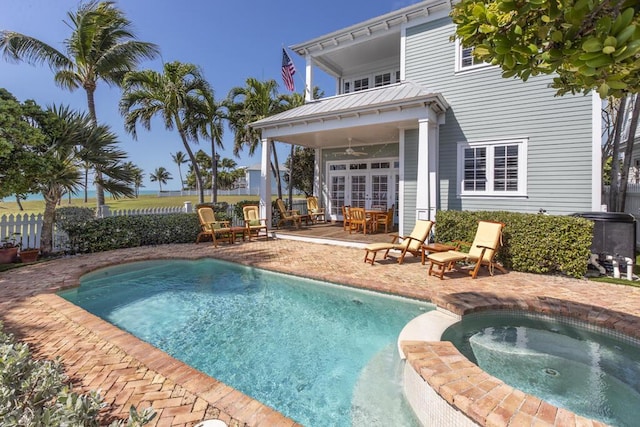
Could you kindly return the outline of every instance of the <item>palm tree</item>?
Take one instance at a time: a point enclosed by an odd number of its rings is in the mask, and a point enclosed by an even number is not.
[[[201,101],[198,94],[209,90],[209,86],[195,65],[176,61],[164,64],[163,74],[152,70],[136,71],[126,74],[123,85],[124,90],[120,105],[120,111],[125,117],[125,129],[137,138],[136,125],[139,121],[145,129],[150,130],[151,120],[156,114],[161,116],[166,129],[170,130],[176,127],[194,169],[199,192],[199,203],[204,203],[204,191],[200,171],[193,152],[188,142],[189,138],[193,139],[197,142],[195,129],[189,126],[189,119]]]
[[[71,91],[82,87],[86,93],[89,113],[93,123],[97,126],[94,95],[99,79],[110,85],[120,86],[125,73],[136,68],[141,60],[154,58],[160,53],[156,45],[145,42],[137,41],[130,22],[121,10],[115,7],[112,1],[98,2],[94,0],[80,5],[75,13],[67,12],[68,20],[64,23],[72,30],[70,36],[64,40],[65,52],[61,52],[50,45],[32,37],[15,32],[5,30],[0,32],[0,49],[6,58],[17,62],[23,60],[32,64],[46,63],[55,73],[54,79],[59,86]],[[97,202],[99,206],[104,204],[104,183],[100,171],[96,169]]]
[[[303,94],[299,93],[293,93],[291,94],[287,94],[280,96],[283,102],[282,106],[283,110],[287,110],[295,108],[301,106],[305,104],[305,98]],[[289,209],[293,209],[293,187],[291,184],[292,181],[291,176],[293,169],[294,163],[295,145],[291,143],[290,149],[290,153],[289,157],[290,161],[289,168],[289,180],[288,191]],[[314,94],[318,91],[314,90]],[[315,89],[319,89],[316,86]]]
[[[217,203],[217,191],[218,187],[217,172],[219,155],[216,154],[216,146],[224,150],[222,140],[224,128],[223,121],[227,116],[223,110],[224,102],[216,102],[213,90],[209,90],[200,93],[202,100],[199,110],[193,116],[193,124],[204,138],[211,138],[211,143],[212,175],[211,180],[212,196],[211,203]]]
[[[130,171],[134,187],[134,194],[136,198],[139,197],[139,189],[144,186],[143,183],[144,174],[142,169],[133,163],[129,161],[124,164],[125,168]]]
[[[150,174],[150,181],[153,182],[159,182],[160,192],[162,192],[162,184],[166,185],[168,180],[173,179],[168,171],[163,167],[159,167],[155,169],[154,173]]]
[[[188,161],[185,155],[186,154],[181,151],[177,151],[175,154],[171,154],[172,160],[178,165],[180,181],[180,188],[181,192],[184,187],[184,182],[181,171],[181,165],[188,162]]]
[[[123,165],[127,153],[116,148],[118,143],[116,135],[105,125],[94,125],[92,118],[85,114],[76,112],[66,107],[53,107],[49,108],[49,120],[43,120],[37,124],[48,138],[49,150],[45,153],[46,160],[50,166],[37,180],[37,185],[45,200],[45,206],[40,250],[47,255],[52,249],[52,235],[55,218],[55,208],[65,193],[77,191],[83,184],[83,164],[90,163],[107,178],[103,180],[105,189],[115,197],[130,196],[134,193],[128,185],[132,182],[130,173]]]
[[[275,80],[269,80],[262,82],[254,78],[247,78],[245,87],[235,87],[230,90],[226,103],[228,111],[229,125],[234,132],[234,153],[236,157],[246,144],[249,148],[249,154],[252,155],[261,142],[261,131],[251,127],[250,123],[270,116],[283,110],[283,102],[282,97],[278,96],[277,89],[278,85]],[[272,170],[277,181],[278,197],[282,198],[282,191],[277,154],[274,141],[271,140],[271,151],[273,155]]]

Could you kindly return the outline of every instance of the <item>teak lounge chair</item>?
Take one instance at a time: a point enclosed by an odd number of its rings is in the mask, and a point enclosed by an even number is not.
[[[277,229],[288,222],[290,222],[298,228],[300,228],[301,224],[301,217],[298,210],[287,210],[285,205],[282,199],[276,199],[276,205],[278,209],[280,214],[280,218],[277,224]]]
[[[223,235],[228,235],[230,243],[232,239],[230,225],[228,221],[216,221],[215,214],[213,208],[209,207],[199,207],[197,211],[201,227],[201,232],[197,235],[196,243],[200,242],[202,237],[207,235],[211,236],[215,247],[217,248],[217,237]]]
[[[307,208],[309,216],[313,224],[317,222],[320,217],[326,222],[325,209],[319,207],[318,201],[317,197],[313,196],[309,196],[307,199]]]
[[[401,251],[401,255],[397,259],[398,263],[402,264],[405,256],[408,251],[415,256],[421,255],[421,247],[429,235],[433,226],[434,222],[429,220],[417,220],[413,230],[410,235],[405,237],[397,235],[394,235],[391,243],[377,243],[371,244],[365,247],[366,252],[364,262],[368,262],[373,265],[378,251],[385,250],[384,259],[386,259],[390,250],[395,249]]]
[[[474,240],[471,245],[468,253],[460,252],[455,250],[430,254],[426,257],[431,263],[428,272],[429,275],[435,275],[442,279],[445,272],[451,270],[457,262],[466,260],[475,262],[475,266],[469,273],[475,280],[481,265],[486,265],[491,275],[493,275],[493,269],[496,268],[506,274],[506,269],[495,261],[495,257],[498,250],[502,243],[502,231],[505,225],[504,223],[489,221],[479,221],[478,226]],[[439,267],[437,271],[433,270],[434,265]]]
[[[266,240],[268,240],[268,230],[266,220],[265,218],[259,218],[259,206],[253,205],[248,205],[243,207],[243,215],[248,236],[250,242],[252,233],[256,233],[253,235],[257,238],[260,234],[260,230],[264,230],[265,234]]]

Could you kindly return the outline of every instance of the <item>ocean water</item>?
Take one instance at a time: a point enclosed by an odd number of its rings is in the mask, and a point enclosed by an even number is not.
[[[28,194],[26,201],[43,201],[44,199],[41,193],[36,194]],[[158,194],[158,191],[154,190],[140,190],[139,193],[141,195],[154,195]],[[79,192],[71,195],[71,199],[84,199],[84,192]],[[96,197],[96,190],[89,190],[87,194],[89,199]],[[15,196],[10,196],[2,199],[0,201],[11,202],[15,202]],[[111,195],[107,192],[105,192],[105,199],[110,199]],[[69,196],[65,195],[62,200],[67,200]]]

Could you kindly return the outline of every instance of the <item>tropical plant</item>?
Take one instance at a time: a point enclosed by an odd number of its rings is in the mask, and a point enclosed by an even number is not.
[[[99,79],[110,85],[120,86],[125,73],[136,68],[141,60],[154,58],[160,53],[156,45],[136,40],[131,24],[122,11],[115,7],[112,1],[90,1],[79,5],[77,11],[67,13],[68,19],[65,23],[71,30],[71,35],[64,40],[65,52],[61,52],[50,45],[35,38],[15,32],[6,30],[0,32],[0,49],[6,58],[16,61],[24,60],[32,64],[46,63],[55,73],[54,79],[59,86],[72,91],[81,87],[86,91],[89,114],[93,122],[97,126],[94,96]],[[97,205],[104,205],[104,183],[101,176],[102,171],[96,169]]]
[[[89,162],[107,178],[102,179],[104,188],[116,198],[123,196],[131,196],[133,192],[129,185],[132,180],[130,172],[122,165],[126,157],[126,153],[116,148],[118,141],[116,135],[105,125],[94,125],[93,121],[87,114],[76,112],[67,107],[58,107],[54,106],[49,108],[47,118],[37,124],[47,137],[48,150],[44,156],[49,167],[47,171],[36,178],[36,186],[43,195],[45,202],[40,250],[44,254],[51,252],[53,227],[56,207],[67,192],[76,192],[82,185],[82,175],[81,164]]]
[[[296,146],[292,155],[286,160],[285,164],[289,170],[289,174],[285,175],[285,180],[288,184],[290,189],[296,188],[301,191],[307,196],[313,195],[314,173],[315,152],[313,148]]]
[[[144,175],[143,170],[136,165],[131,162],[125,162],[124,167],[130,172],[134,188],[134,194],[136,198],[139,196],[139,188],[144,187],[143,182]]]
[[[231,89],[225,103],[228,111],[229,127],[234,133],[234,153],[237,157],[244,146],[248,146],[249,155],[253,155],[262,140],[261,131],[250,126],[254,122],[283,111],[283,98],[279,96],[277,90],[278,86],[275,80],[260,81],[254,78],[247,78],[244,87],[236,87]],[[273,160],[270,165],[278,185],[278,197],[282,199],[282,190],[277,153],[274,140],[270,141]]]
[[[164,184],[166,185],[168,180],[173,179],[168,171],[163,167],[159,167],[155,169],[155,171],[151,174],[150,175],[150,181],[153,182],[159,182],[160,192],[162,192],[162,185]]]
[[[204,191],[199,167],[189,143],[189,139],[195,140],[195,131],[189,125],[189,118],[194,113],[196,106],[200,101],[199,94],[209,90],[209,86],[196,65],[176,61],[164,64],[162,73],[150,70],[128,72],[123,83],[124,92],[120,104],[120,110],[125,118],[125,129],[137,138],[136,124],[139,122],[145,129],[150,130],[152,117],[160,114],[166,129],[171,130],[175,127],[179,134],[192,164],[198,185],[200,203],[204,203]]]
[[[578,1],[568,0],[540,0],[536,1],[512,0],[463,0],[455,5],[450,15],[457,26],[456,35],[464,47],[473,47],[474,58],[502,67],[503,77],[516,77],[526,81],[529,77],[544,74],[555,74],[551,86],[556,89],[558,95],[584,93],[594,90],[612,107],[605,153],[612,157],[609,211],[620,211],[624,209],[627,175],[630,165],[634,139],[640,112],[640,97],[636,95],[640,90],[640,4],[635,0]],[[622,166],[619,161],[621,147],[626,142]]]
[[[48,170],[48,166],[43,156],[47,149],[46,137],[38,127],[32,126],[32,122],[47,114],[33,101],[27,101],[23,103],[18,102],[14,96],[4,89],[0,88],[0,199],[16,193],[18,200],[22,194],[32,193],[38,190],[35,185],[36,179],[42,172]]]
[[[173,162],[177,164],[179,172],[180,182],[180,189],[181,191],[184,187],[184,182],[183,177],[181,171],[181,165],[187,163],[188,161],[186,157],[184,152],[178,150],[175,154],[171,154],[171,155]]]
[[[216,102],[213,90],[209,90],[200,93],[202,98],[202,102],[192,118],[194,126],[198,129],[199,133],[205,138],[210,138],[211,142],[211,157],[212,161],[211,168],[212,172],[211,175],[212,203],[217,203],[217,165],[219,157],[216,148],[224,149],[222,140],[224,128],[223,121],[227,116],[224,110],[224,103],[220,102]]]

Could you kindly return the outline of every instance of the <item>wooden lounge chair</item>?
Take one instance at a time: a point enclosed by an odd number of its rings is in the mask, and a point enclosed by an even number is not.
[[[230,244],[232,242],[233,236],[229,221],[216,221],[215,214],[213,208],[206,206],[197,208],[197,211],[201,227],[201,232],[197,235],[196,243],[199,243],[203,237],[208,235],[212,238],[214,246],[217,248],[217,240],[219,236],[228,236]]]
[[[254,236],[257,237],[260,235],[260,230],[264,230],[265,234],[266,240],[268,240],[268,229],[266,219],[259,217],[259,206],[255,205],[248,205],[243,207],[243,215],[247,232],[248,237],[250,242],[253,233],[255,233]]]
[[[344,205],[343,207],[342,205],[343,225],[343,230],[346,231],[350,226],[350,206],[348,205]]]
[[[365,247],[366,252],[364,262],[368,262],[373,266],[377,252],[384,250],[385,252],[383,259],[387,259],[389,251],[393,249],[401,251],[401,254],[397,260],[399,264],[403,263],[407,251],[415,256],[422,256],[421,247],[429,235],[433,226],[434,222],[429,220],[417,220],[413,230],[410,235],[405,237],[397,235],[394,235],[391,243],[377,243],[371,244]]]
[[[317,224],[316,223],[321,216],[323,222],[326,222],[325,209],[319,207],[318,201],[317,197],[313,196],[309,196],[307,199],[307,204],[308,214],[313,224]]]
[[[276,201],[276,205],[280,214],[280,218],[277,224],[278,230],[282,224],[283,225],[290,222],[298,228],[300,228],[302,218],[298,210],[287,210],[285,205],[282,199],[278,198]]]
[[[372,229],[373,222],[371,218],[366,216],[365,209],[361,208],[352,207],[349,212],[350,216],[350,224],[349,231],[350,235],[355,229],[356,232],[362,229],[365,236],[368,228],[371,233]]]
[[[462,252],[456,250],[429,254],[426,259],[431,262],[428,272],[429,275],[435,275],[442,279],[445,272],[451,270],[458,261],[468,261],[475,262],[475,265],[469,273],[475,280],[481,265],[487,266],[490,274],[493,275],[493,269],[496,268],[506,274],[506,269],[501,265],[495,261],[496,252],[502,244],[502,231],[505,225],[504,223],[489,221],[479,221],[478,226],[474,240],[471,245],[468,253]],[[434,266],[438,266],[438,270],[434,272]]]

